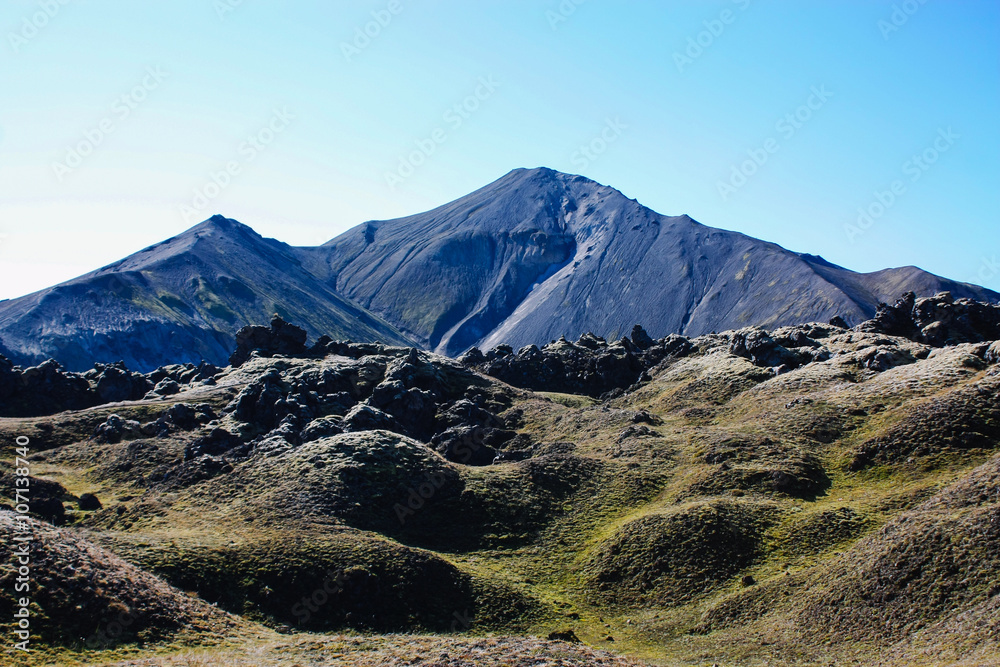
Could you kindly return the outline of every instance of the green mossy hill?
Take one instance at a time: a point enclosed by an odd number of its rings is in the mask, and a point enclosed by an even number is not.
[[[248,531],[234,539],[209,541],[206,536],[183,539],[153,533],[103,534],[102,541],[148,571],[154,572],[181,589],[195,591],[202,598],[232,612],[273,625],[284,624],[306,630],[326,630],[346,628],[382,632],[421,630],[444,632],[452,629],[457,614],[482,628],[525,626],[538,611],[538,605],[511,587],[470,574],[431,552],[406,547],[373,535],[344,529],[311,532],[301,531],[274,532]]]
[[[151,642],[167,640],[182,632],[202,633],[235,631],[243,622],[198,599],[188,596],[151,574],[136,567],[117,555],[70,532],[33,519],[26,519],[30,530],[22,531],[16,514],[9,511],[0,511],[0,610],[5,637],[13,637],[12,620],[22,597],[31,601],[28,607],[32,645],[41,640],[46,644],[103,648],[122,642]],[[15,587],[18,577],[20,542],[14,538],[29,535],[28,588],[20,593]]]
[[[583,567],[585,586],[595,598],[613,603],[637,606],[651,603],[669,606],[681,605],[707,593],[751,564],[761,555],[761,537],[777,512],[777,506],[749,501],[716,500],[682,505],[662,514],[651,514],[627,523],[601,544],[588,556]]]
[[[31,434],[31,482],[64,511],[61,529],[37,522],[49,553],[77,553],[74,570],[131,573],[93,576],[101,587],[66,588],[75,576],[57,559],[45,560],[45,595],[39,595],[40,642],[50,662],[167,661],[227,619],[252,633],[235,664],[279,664],[273,648],[284,640],[285,665],[375,659],[352,638],[404,665],[400,646],[469,647],[493,632],[553,637],[552,642],[524,639],[540,661],[556,662],[567,638],[662,665],[949,664],[970,655],[975,665],[1000,663],[996,608],[1000,599],[1000,462],[996,397],[1000,356],[994,343],[973,342],[941,347],[882,332],[809,324],[770,333],[751,328],[691,339],[683,354],[664,357],[627,388],[594,396],[536,393],[513,387],[446,358],[406,348],[326,342],[338,349],[296,357],[254,356],[213,376],[214,384],[185,386],[178,393],[32,419],[0,419],[4,456],[13,454],[10,435]],[[159,634],[136,625],[101,654],[69,651],[89,630],[65,614],[92,599],[96,619],[119,602],[157,610]],[[224,664],[233,646],[207,647],[203,664]],[[499,664],[487,644],[469,664]],[[432,640],[382,632],[462,634]],[[182,629],[194,613],[210,609],[213,616]]]

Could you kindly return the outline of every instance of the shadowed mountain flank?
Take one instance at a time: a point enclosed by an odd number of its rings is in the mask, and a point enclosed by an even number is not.
[[[272,239],[266,239],[237,221],[217,215],[181,234],[84,276],[24,297],[0,303],[0,338],[15,362],[32,363],[53,357],[72,370],[81,370],[95,363],[122,360],[132,369],[148,371],[162,364],[205,361],[224,364],[234,346],[236,329],[253,322],[267,321],[273,312],[302,324],[309,333],[402,344],[406,340],[392,327],[341,296],[303,267],[297,249]]]

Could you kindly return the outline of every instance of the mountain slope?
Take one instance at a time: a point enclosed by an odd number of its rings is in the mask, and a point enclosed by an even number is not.
[[[690,336],[753,325],[772,327],[842,317],[851,325],[872,317],[880,301],[891,302],[907,290],[924,297],[943,291],[982,301],[1000,301],[1000,294],[907,267],[862,274],[734,232],[713,229],[684,216],[663,216],[592,180],[544,169],[515,170],[490,185],[432,211],[395,220],[366,222],[317,248],[295,248],[260,235],[236,221],[217,216],[177,236],[92,273],[25,297],[0,303],[0,353],[23,365],[53,357],[74,371],[121,358],[134,370],[149,370],[165,363],[209,361],[224,364],[239,326],[268,321],[274,312],[303,325],[310,334],[422,347],[455,357],[472,346],[543,344],[562,335],[574,338],[588,331],[616,339],[640,322],[656,338],[673,332]]]
[[[618,338],[639,321],[656,337],[672,332],[693,335],[754,324],[771,327],[841,316],[853,324],[872,316],[879,301],[890,301],[909,289],[923,296],[950,289],[957,296],[995,301],[1000,295],[985,289],[941,278],[912,267],[862,275],[742,234],[705,227],[686,216],[671,217],[658,214],[612,189],[585,178],[544,169],[516,170],[472,194],[428,212],[395,220],[367,222],[311,251],[313,271],[325,275],[340,292],[391,322],[430,349],[455,356],[472,346],[541,344],[564,334],[573,338],[587,331]]]
[[[406,344],[405,338],[392,327],[341,296],[301,266],[298,250],[278,241],[263,238],[247,226],[221,216],[216,216],[179,235],[113,264],[57,286],[0,304],[0,349],[6,348],[16,362],[33,363],[52,356],[71,369],[89,368],[95,361],[124,360],[131,369],[149,370],[165,363],[208,361],[224,365],[233,347],[235,331],[245,324],[265,322],[276,312],[303,325],[312,336],[324,334],[359,340]]]

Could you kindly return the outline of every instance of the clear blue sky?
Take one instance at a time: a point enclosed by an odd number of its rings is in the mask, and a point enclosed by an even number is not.
[[[911,264],[950,277],[1000,288],[1000,3],[974,0],[634,2],[552,0],[355,2],[239,0],[3,0],[0,20],[0,298],[17,296],[89,271],[181,231],[216,212],[239,219],[264,234],[297,245],[320,244],[357,223],[419,212],[456,198],[518,167],[547,166],[609,184],[663,214],[687,214],[708,225],[737,230],[862,271]],[[874,215],[859,226],[859,207]]]

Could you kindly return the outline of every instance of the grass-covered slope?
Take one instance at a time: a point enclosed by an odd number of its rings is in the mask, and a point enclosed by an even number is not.
[[[105,575],[101,596],[80,587],[78,598],[39,594],[43,654],[63,664],[443,664],[625,664],[602,650],[661,665],[995,664],[1000,658],[997,612],[1000,595],[1000,456],[997,437],[1000,346],[985,341],[939,347],[879,332],[809,324],[765,334],[745,331],[704,336],[674,347],[631,386],[597,397],[518,390],[437,355],[384,346],[341,345],[331,354],[297,358],[257,357],[217,375],[215,385],[189,385],[176,395],[36,418],[0,420],[4,444],[20,433],[33,439],[32,473],[66,509],[61,529],[37,523],[51,550],[72,550],[77,568],[133,573]],[[154,634],[129,635],[95,653],[68,641],[70,605],[115,603],[173,611],[178,621]],[[189,403],[203,418],[190,422],[166,421],[167,431],[145,436],[141,427],[180,405]],[[46,573],[45,586],[59,592],[74,578],[60,562]],[[98,496],[101,507],[82,502],[85,492]],[[4,586],[0,606],[13,604]],[[203,623],[191,615],[212,609]]]

